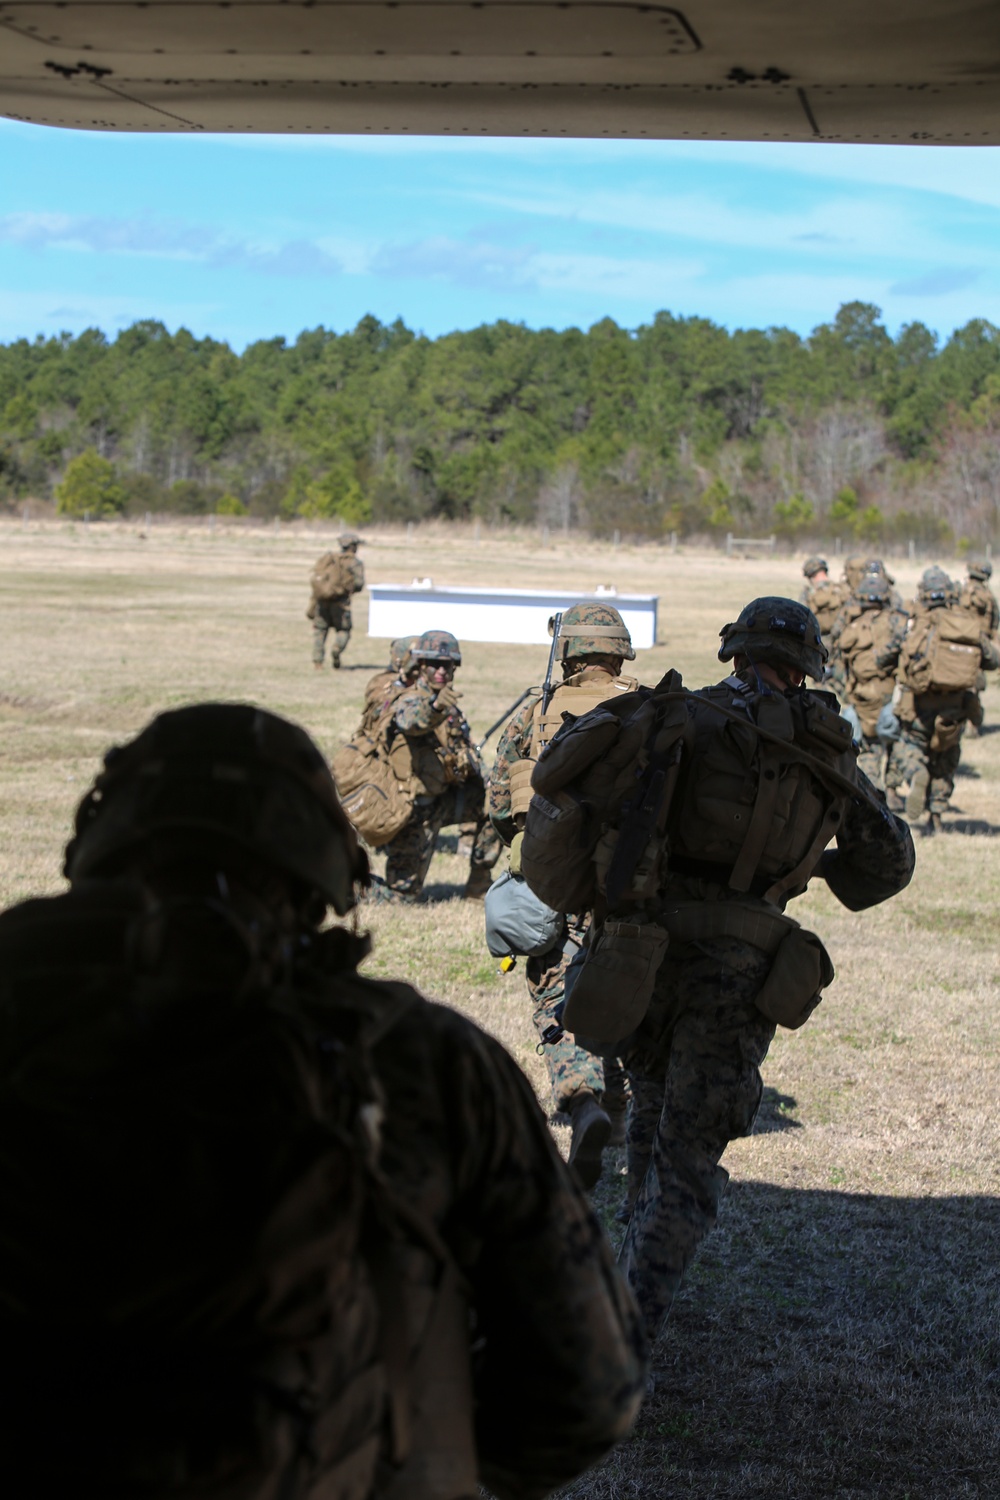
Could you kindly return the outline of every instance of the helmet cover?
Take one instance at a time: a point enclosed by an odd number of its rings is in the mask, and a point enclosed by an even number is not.
[[[418,637],[410,648],[410,657],[414,662],[431,661],[448,661],[460,666],[462,660],[459,642],[452,633],[442,630],[428,630]]]
[[[806,559],[802,569],[803,574],[807,579],[811,579],[820,571],[828,571],[828,561],[824,558],[818,555],[812,555]]]
[[[634,661],[635,654],[630,635],[618,610],[612,606],[598,601],[581,601],[562,612],[556,654],[559,661],[590,656],[611,656]],[[554,631],[554,616],[549,622],[549,635]]]
[[[101,773],[77,810],[74,836],[67,848],[64,869],[69,880],[116,874],[123,860],[156,834],[185,834],[199,850],[216,842],[240,847],[319,891],[341,916],[356,903],[355,883],[367,881],[368,863],[339,800],[331,771],[316,745],[302,728],[253,704],[203,703],[159,714],[133,741],[107,751]]]
[[[822,639],[817,619],[808,607],[790,599],[774,596],[765,596],[754,600],[742,610],[736,622],[725,625],[720,633],[722,644],[717,655],[721,661],[730,661],[736,654],[746,655],[752,663],[781,664],[793,666],[815,680],[820,681],[829,653]]]
[[[923,574],[918,584],[917,595],[919,602],[928,608],[947,607],[958,602],[960,591],[955,583],[939,565],[931,565]]]

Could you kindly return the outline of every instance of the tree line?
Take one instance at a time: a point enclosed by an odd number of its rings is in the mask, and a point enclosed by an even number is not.
[[[606,318],[587,330],[536,330],[504,321],[431,339],[369,316],[344,335],[321,328],[251,344],[239,356],[224,343],[142,320],[109,340],[98,330],[0,345],[0,505],[11,508],[28,495],[54,499],[61,513],[101,515],[160,511],[342,518],[349,523],[471,517],[645,537],[774,533],[796,542],[839,536],[869,542],[913,539],[936,548],[994,541],[1000,507],[1000,330],[983,318],[970,321],[943,342],[919,321],[890,336],[876,306],[853,301],[805,338],[785,328],[727,330],[706,319],[661,313],[632,331]]]

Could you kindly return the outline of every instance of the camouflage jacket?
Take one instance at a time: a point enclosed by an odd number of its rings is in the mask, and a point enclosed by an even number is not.
[[[248,1258],[239,1233],[208,1239],[200,1259],[189,1226],[159,1225],[158,1181],[134,1195],[140,1212],[117,1274],[88,1275],[73,1246],[90,1253],[96,1230],[85,1213],[90,1187],[115,1190],[128,1155],[90,1150],[94,1140],[117,1139],[114,1105],[124,1106],[123,1127],[140,1112],[128,1092],[108,1090],[96,1115],[66,1114],[69,1156],[87,1160],[79,1192],[38,1179],[39,1167],[64,1161],[57,1130],[11,1140],[1,1167],[8,1201],[48,1205],[20,1225],[40,1246],[34,1260],[0,1254],[0,1324],[7,1347],[45,1350],[40,1361],[18,1361],[23,1399],[0,1410],[8,1471],[31,1465],[32,1487],[51,1494],[60,1475],[132,1493],[152,1471],[185,1474],[183,1489],[216,1489],[220,1448],[226,1485],[270,1463],[255,1491],[279,1492],[293,1440],[302,1439],[302,1488],[317,1480],[328,1500],[364,1494],[394,1500],[467,1500],[478,1476],[502,1500],[538,1500],[591,1465],[630,1429],[644,1391],[644,1352],[638,1317],[600,1226],[557,1151],[528,1082],[504,1049],[463,1017],[404,986],[357,975],[358,940],[343,927],[301,937],[292,968],[259,971],[315,1073],[311,1108],[329,1117],[304,1136],[282,1103],[294,1092],[284,1057],[269,1078],[265,1045],[235,1098],[258,1101],[259,1133],[247,1135],[268,1166],[249,1183],[230,1172],[222,1217],[274,1200],[282,1213]],[[224,928],[200,925],[198,975],[207,949],[206,1003],[192,1005],[192,989],[172,953],[163,971],[136,960],[135,923],[148,919],[148,896],[133,882],[95,880],[64,895],[22,904],[0,917],[0,1016],[8,1065],[57,1037],[55,1056],[74,1060],[51,1077],[36,1070],[33,1087],[89,1099],[88,1077],[104,1078],[132,1035],[130,999],[153,979],[159,1016],[171,1043],[158,1058],[155,1084],[197,1140],[219,1122],[204,1100],[228,1101],[229,1079],[200,1078],[169,1061],[200,1037],[211,1060],[231,983],[243,982]],[[399,1468],[383,1461],[371,1486],[365,1472],[388,1447],[378,1328],[387,1315],[402,1323],[402,1394],[410,1408],[411,1442]],[[37,1437],[50,1409],[32,1385],[36,1364],[44,1392],[52,1386],[47,1336],[62,1299],[68,1430],[89,1434],[71,1459]],[[180,1153],[163,1186],[181,1194],[189,1174],[192,1225],[215,1225],[202,1197],[226,1158]],[[195,1316],[213,1282],[236,1300],[269,1254],[286,1279],[263,1282],[244,1323],[218,1294],[207,1323]],[[172,1381],[185,1391],[193,1375],[176,1347],[212,1372],[207,1417],[198,1404],[171,1405]],[[341,1118],[339,1100],[361,1097],[360,1078],[380,1092],[377,1128]],[[324,1166],[327,1139],[373,1163],[352,1180]],[[358,1193],[375,1206],[367,1249],[357,1257]],[[123,1434],[99,1420],[107,1402],[142,1415]],[[292,1261],[296,1228],[306,1234],[315,1260]],[[9,1024],[32,995],[34,1032]],[[242,1411],[245,1390],[253,1392],[252,1420],[237,1423],[229,1413]],[[21,1084],[9,1079],[4,1104],[16,1115]],[[282,1355],[263,1379],[254,1365],[272,1350]],[[74,1366],[102,1372],[94,1394]],[[275,1426],[270,1445],[259,1439],[257,1421]],[[169,1333],[149,1309],[171,1309]],[[236,1166],[245,1143],[228,1132]],[[478,1354],[471,1374],[470,1311]],[[265,1419],[271,1389],[284,1398]]]
[[[436,706],[437,690],[419,678],[403,685],[398,695],[391,698],[392,712],[384,714],[381,729],[390,748],[395,737],[402,734],[415,751],[434,754],[444,771],[446,782],[465,781],[475,776],[484,777],[481,759],[473,743],[470,726],[458,706],[443,711]]]
[[[515,761],[536,758],[532,742],[533,724],[539,699],[533,696],[516,713],[507,724],[500,739],[488,786],[488,813],[494,828],[508,846],[518,830],[511,813],[510,768]],[[599,692],[606,684],[610,694],[613,684],[619,683],[630,688],[636,686],[633,679],[619,679],[602,667],[587,667],[567,678],[556,687],[549,706],[558,710],[560,688],[568,686],[594,686]]]

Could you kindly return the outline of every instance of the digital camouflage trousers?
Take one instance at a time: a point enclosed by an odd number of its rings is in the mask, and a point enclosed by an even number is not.
[[[727,938],[714,938],[669,950],[658,974],[652,1004],[623,1058],[633,1091],[628,1130],[629,1223],[619,1260],[641,1310],[650,1342],[657,1337],[686,1269],[703,1237],[714,1227],[729,1174],[718,1163],[730,1140],[751,1133],[763,1090],[760,1069],[776,1027],[753,1003],[771,966],[771,958],[753,945]]]
[[[396,895],[415,897],[423,890],[438,836],[442,828],[475,823],[475,834],[470,859],[470,871],[479,868],[491,869],[496,863],[504,846],[485,814],[485,787],[480,777],[474,777],[464,782],[449,786],[438,798],[418,798],[411,819],[386,847],[385,883]]]
[[[542,955],[529,957],[526,966],[527,987],[533,1006],[533,1021],[539,1037],[540,1050],[548,1072],[554,1113],[567,1112],[573,1095],[588,1089],[606,1103],[622,1108],[625,1100],[625,1076],[616,1058],[605,1059],[577,1045],[571,1035],[564,1034],[556,1041],[545,1041],[546,1032],[558,1034],[560,1009],[564,1000],[567,970],[584,942],[590,922],[589,913],[567,916],[567,937]]]
[[[913,803],[907,798],[907,816],[919,816],[920,809],[916,805],[923,787],[923,804],[933,814],[941,814],[946,810],[952,796],[957,769],[961,758],[961,746],[958,742],[946,750],[932,751],[930,742],[934,732],[934,713],[929,713],[902,724],[900,739],[894,744],[886,776],[886,788],[898,791],[905,781],[916,793]]]
[[[316,601],[313,619],[313,662],[322,664],[324,660],[327,636],[330,631],[334,632],[332,644],[332,660],[334,664],[346,649],[352,628],[352,618],[350,605],[334,601]]]

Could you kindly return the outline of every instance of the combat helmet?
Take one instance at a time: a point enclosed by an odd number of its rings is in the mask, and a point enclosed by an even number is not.
[[[619,612],[612,606],[598,601],[583,601],[571,606],[562,613],[556,650],[558,661],[597,655],[619,657],[627,660],[635,660],[635,654],[630,635]],[[554,616],[549,622],[549,635],[554,631]]]
[[[802,569],[803,575],[810,580],[820,571],[829,571],[828,561],[824,558],[818,555],[812,555],[806,559]]]
[[[968,559],[966,564],[967,574],[970,579],[986,582],[991,578],[993,569],[991,561],[985,557],[977,555]]]
[[[461,649],[458,641],[454,635],[444,630],[430,630],[417,637],[408,652],[412,661],[418,663],[424,661],[448,661],[457,666],[461,664]]]
[[[350,530],[346,530],[339,533],[338,540],[342,550],[346,550],[350,548],[356,548],[362,544],[363,540],[361,536],[355,532]]]
[[[918,584],[917,594],[918,602],[926,608],[930,609],[950,606],[958,603],[959,589],[954,582],[939,565],[931,565],[923,574]]]
[[[411,652],[419,637],[415,636],[407,636],[393,640],[390,647],[389,658],[389,669],[396,672],[401,671],[406,663]]]
[[[356,903],[355,885],[368,883],[368,861],[341,806],[330,769],[316,745],[301,727],[251,704],[203,703],[159,714],[134,740],[106,752],[103,770],[77,809],[74,835],[66,850],[64,872],[70,880],[112,875],[152,836],[168,836],[199,852],[217,843],[241,848],[317,890],[341,916]]]
[[[786,598],[766,596],[751,601],[741,612],[736,622],[726,624],[720,633],[722,644],[717,655],[721,661],[728,661],[738,654],[745,654],[752,663],[783,664],[793,666],[815,680],[821,680],[829,652],[822,639],[817,618],[807,606]]]
[[[855,592],[855,598],[864,610],[876,608],[883,608],[889,605],[891,601],[891,588],[884,574],[870,572],[863,577]]]

